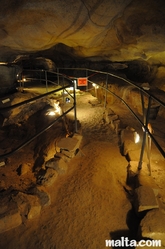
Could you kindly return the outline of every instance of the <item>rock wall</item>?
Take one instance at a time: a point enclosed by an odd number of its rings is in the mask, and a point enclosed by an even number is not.
[[[161,0],[156,1],[152,0],[144,0],[139,2],[138,0],[128,0],[120,1],[108,0],[68,1],[68,4],[65,0],[60,1],[30,0],[27,2],[26,0],[18,1],[16,5],[13,0],[7,0],[0,3],[0,35],[1,41],[0,48],[0,60],[12,60],[16,54],[25,53],[30,53],[47,50],[58,44],[64,44],[68,49],[69,53],[85,58],[106,59],[113,61],[123,61],[142,58],[143,59],[153,61],[165,62],[164,49],[165,36],[164,32],[165,22],[165,2]]]

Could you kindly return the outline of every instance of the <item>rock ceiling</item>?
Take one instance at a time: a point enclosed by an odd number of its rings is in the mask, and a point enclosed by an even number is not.
[[[17,55],[24,54],[32,54],[40,51],[40,53],[50,49],[72,56],[91,59],[117,61],[125,61],[138,59],[149,60],[158,63],[165,64],[165,1],[163,0],[76,0],[65,1],[63,0],[10,0],[0,1],[0,61],[13,61]]]

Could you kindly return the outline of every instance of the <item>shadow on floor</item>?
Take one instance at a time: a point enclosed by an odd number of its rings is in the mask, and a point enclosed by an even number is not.
[[[112,239],[114,243],[112,243],[111,248],[122,248],[120,249],[137,248],[134,246],[134,242],[132,241],[138,241],[138,231],[140,222],[142,218],[143,217],[138,217],[135,212],[134,208],[132,206],[132,208],[127,214],[126,222],[128,227],[128,230],[119,230],[111,232],[110,231],[110,235],[111,241]],[[129,244],[132,243],[131,245]],[[110,245],[109,246],[110,248]]]

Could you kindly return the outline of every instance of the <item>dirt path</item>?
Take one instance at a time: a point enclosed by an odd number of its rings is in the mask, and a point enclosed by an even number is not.
[[[101,249],[106,248],[104,240],[129,235],[129,226],[128,215],[131,209],[131,205],[127,197],[123,187],[126,180],[126,172],[127,162],[125,158],[120,155],[118,144],[118,138],[116,134],[108,128],[108,126],[102,121],[103,107],[98,105],[94,107],[87,102],[94,99],[92,96],[87,94],[78,98],[78,118],[82,126],[83,139],[80,151],[75,158],[70,161],[67,174],[60,175],[56,183],[51,188],[47,189],[51,196],[52,202],[50,206],[43,208],[40,217],[33,220],[26,220],[23,224],[18,227],[0,235],[0,249],[63,249],[67,248],[72,249]]]

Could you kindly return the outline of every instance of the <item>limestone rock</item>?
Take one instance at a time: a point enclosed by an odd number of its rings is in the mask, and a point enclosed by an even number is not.
[[[140,186],[147,186],[153,189],[155,196],[157,196],[159,192],[159,188],[156,184],[154,180],[151,175],[145,174],[143,170],[140,170],[140,172],[137,178],[138,183],[136,183]]]
[[[16,212],[8,213],[7,212],[4,216],[0,216],[0,233],[5,232],[14,228],[18,226],[22,223],[22,219],[20,214],[18,210]]]
[[[11,1],[7,0],[0,3],[0,28],[1,48],[0,56],[2,61],[17,54],[47,50],[55,46],[59,56],[60,49],[68,54],[73,54],[77,56],[107,59],[113,61],[128,61],[134,59],[146,59],[151,57],[163,61],[164,43],[165,36],[164,31],[165,16],[164,13],[164,1],[145,0],[139,4],[139,1],[131,0],[119,1],[117,2],[106,0],[100,4],[100,2],[95,2],[91,0],[83,2],[79,0],[70,2],[72,3],[67,5],[64,0],[56,2],[40,0],[26,1],[24,0],[17,4],[17,8],[13,8]]]
[[[41,175],[41,179],[38,180],[40,181],[38,181],[40,185],[42,185],[46,187],[52,186],[55,182],[56,181],[58,176],[58,172],[52,168],[47,168],[45,173],[42,177]]]
[[[18,208],[16,204],[13,200],[9,200],[7,196],[6,198],[1,199],[0,214],[0,233],[7,231],[14,228],[18,226],[22,223],[22,219]]]
[[[49,194],[44,186],[38,186],[34,188],[33,188],[31,192],[36,195],[37,195],[40,201],[42,207],[43,206],[49,206],[51,203],[51,199],[50,194]]]
[[[156,209],[152,209],[154,210],[150,210],[142,220],[140,224],[140,228],[139,229],[142,237],[149,238],[155,240],[161,240],[162,244],[162,246],[165,246],[165,214],[163,214],[160,210]]]
[[[23,175],[27,173],[31,170],[30,165],[29,163],[22,163],[20,167],[20,175]]]
[[[66,172],[68,167],[64,160],[61,158],[53,157],[55,158],[52,158],[45,163],[45,165],[47,168],[51,168],[55,170],[60,174],[64,173]]]
[[[57,146],[61,149],[62,149],[70,151],[75,151],[79,146],[79,141],[75,138],[68,137],[66,138],[62,138],[58,143],[57,141]]]
[[[140,212],[153,209],[157,209],[159,208],[158,203],[156,199],[154,194],[153,189],[147,186],[141,186],[137,188],[136,188],[135,192],[136,194],[135,198],[136,198],[134,203],[135,207],[135,210],[138,212]]]
[[[36,217],[40,214],[41,209],[41,205],[39,199],[36,195],[31,195],[19,192],[16,196],[13,197],[13,199],[17,204],[19,210],[21,214],[25,216],[29,219],[32,219]]]
[[[78,133],[74,133],[73,138],[73,139],[77,139],[78,140],[77,147],[79,148],[82,141],[82,137],[83,139],[82,135],[81,135]]]

